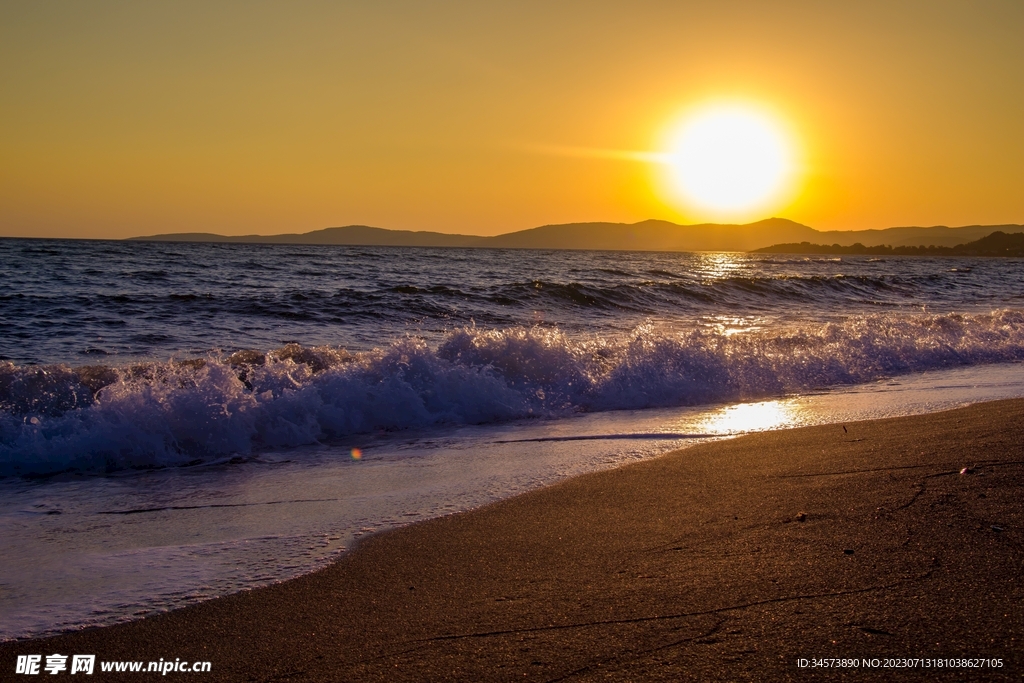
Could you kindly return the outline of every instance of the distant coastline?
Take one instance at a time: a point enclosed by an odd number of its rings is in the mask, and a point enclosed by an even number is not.
[[[860,243],[846,246],[835,244],[830,245],[814,244],[808,242],[779,244],[754,250],[754,253],[825,254],[832,255],[891,255],[895,256],[912,255],[930,256],[934,255],[945,256],[1024,257],[1024,233],[1009,234],[1001,231],[996,231],[985,237],[971,242],[950,247],[933,245],[925,246],[898,246],[886,245],[866,246]]]
[[[782,218],[771,218],[748,224],[714,224],[680,225],[666,221],[650,220],[632,224],[599,222],[550,225],[489,237],[422,231],[395,230],[359,225],[329,228],[299,234],[227,236],[211,233],[175,233],[129,238],[134,241],[273,244],[375,246],[550,249],[555,250],[698,251],[753,251],[774,247],[831,244],[838,247],[872,248],[885,246],[894,249],[928,244],[937,247],[955,247],[981,239],[995,232],[1024,234],[1024,225],[897,227],[880,230],[841,231],[822,231]]]

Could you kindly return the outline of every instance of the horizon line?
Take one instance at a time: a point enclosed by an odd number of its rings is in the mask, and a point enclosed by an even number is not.
[[[608,221],[580,221],[561,223],[550,223],[492,235],[481,235],[425,229],[391,228],[358,223],[330,226],[299,232],[229,234],[200,231],[187,231],[143,234],[124,237],[48,237],[17,235],[0,235],[0,239],[39,239],[93,241],[126,241],[185,235],[208,236],[236,240],[246,238],[300,237],[323,231],[356,228],[417,234],[426,234],[482,240],[490,240],[548,227],[560,227],[590,225],[604,225],[630,227],[652,222],[663,223],[682,228],[711,227],[747,227],[770,221],[783,221],[804,227],[822,234],[842,233],[879,232],[901,229],[942,229],[955,230],[986,227],[996,228],[1017,227],[1024,229],[1024,223],[995,223],[991,224],[977,223],[956,226],[942,225],[900,225],[883,228],[835,229],[823,230],[778,215],[745,223],[716,222],[678,223],[666,219],[650,218],[634,222]]]

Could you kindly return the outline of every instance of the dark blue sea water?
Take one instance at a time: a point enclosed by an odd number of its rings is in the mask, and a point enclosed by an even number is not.
[[[914,371],[1024,360],[1024,259],[912,257],[806,257],[778,255],[346,247],[3,239],[0,247],[0,475],[37,474],[64,470],[97,471],[179,464],[384,430],[501,422],[525,417],[747,400],[855,384]]]

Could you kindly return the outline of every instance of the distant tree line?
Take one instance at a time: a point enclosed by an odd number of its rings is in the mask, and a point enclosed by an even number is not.
[[[1010,234],[1000,231],[996,231],[987,236],[975,241],[950,247],[933,245],[925,246],[892,246],[888,245],[866,246],[860,243],[844,246],[838,244],[828,245],[820,245],[807,242],[779,244],[755,250],[753,253],[831,254],[840,255],[870,255],[969,256],[985,256],[1024,257],[1024,233],[1014,233]]]

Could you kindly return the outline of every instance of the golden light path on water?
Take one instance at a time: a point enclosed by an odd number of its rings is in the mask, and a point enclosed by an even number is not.
[[[715,281],[721,280],[741,274],[748,266],[745,258],[735,253],[708,253],[700,254],[697,267],[703,285],[713,285]],[[718,314],[705,319],[703,324],[718,334],[727,337],[740,333],[754,331],[761,328],[763,321],[762,317],[741,316],[726,314]]]
[[[710,253],[700,254],[697,266],[702,277],[706,282],[730,277],[739,271],[744,269],[744,260],[736,254],[724,252],[722,253]]]
[[[746,403],[723,407],[705,416],[697,424],[689,423],[701,433],[716,434],[734,434],[755,431],[763,431],[795,426],[803,424],[808,420],[802,418],[800,402],[796,399],[780,399],[751,403]]]

